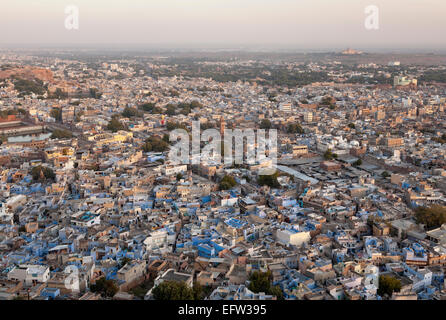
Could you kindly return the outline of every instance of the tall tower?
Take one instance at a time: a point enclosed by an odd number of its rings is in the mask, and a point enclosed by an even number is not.
[[[221,116],[220,119],[220,134],[223,140],[224,135],[225,125],[225,121],[223,116]]]

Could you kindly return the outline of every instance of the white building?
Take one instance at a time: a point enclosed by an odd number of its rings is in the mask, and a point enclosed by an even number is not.
[[[45,266],[37,265],[29,265],[25,264],[14,268],[7,274],[8,280],[14,280],[18,281],[23,282],[27,285],[30,285],[34,283],[46,283],[48,280],[50,275],[50,271],[49,267]]]
[[[310,241],[311,237],[309,232],[301,232],[294,230],[277,230],[276,236],[277,240],[278,241],[286,245],[291,244],[291,245],[300,246]]]
[[[146,245],[146,248],[148,251],[157,249],[165,247],[170,244],[173,244],[175,240],[175,234],[169,234],[167,230],[158,230],[153,232],[142,242]]]
[[[187,172],[187,165],[180,165],[176,166],[166,166],[164,169],[165,175],[167,175],[167,176],[176,174],[181,173]]]

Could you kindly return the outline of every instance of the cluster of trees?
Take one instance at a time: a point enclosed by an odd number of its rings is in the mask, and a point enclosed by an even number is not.
[[[191,113],[192,109],[198,108],[202,108],[204,106],[199,102],[195,100],[189,103],[183,102],[176,105],[174,104],[168,104],[166,107],[166,114],[169,115],[182,114],[187,115]]]
[[[50,112],[50,116],[55,119],[55,120],[59,122],[62,121],[62,112],[61,108],[55,107],[57,108],[53,108]]]
[[[8,140],[7,136],[3,135],[0,135],[0,145],[1,145],[6,142],[8,141]]]
[[[214,122],[208,122],[200,124],[200,128],[201,130],[205,130],[209,129],[216,128],[216,123]]]
[[[122,130],[128,130],[127,126],[120,122],[117,116],[115,114],[107,125],[106,129],[112,131],[112,132],[116,132]]]
[[[21,93],[26,94],[28,94],[33,93],[38,95],[42,95],[47,92],[47,88],[44,86],[43,81],[39,80],[40,79],[29,80],[18,78],[17,78],[13,80],[14,88]]]
[[[433,82],[446,83],[446,72],[443,70],[428,70],[430,71],[426,71],[423,75],[419,77],[420,82]]]
[[[372,77],[366,76],[351,76],[348,80],[344,81],[347,83],[356,84],[390,84],[393,82],[391,82],[393,78],[386,78],[383,74],[375,73],[374,73]]]
[[[52,134],[50,138],[53,139],[68,139],[73,137],[72,132],[66,130],[56,129],[52,132]]]
[[[125,107],[122,113],[122,116],[127,118],[138,117],[142,117],[143,114],[136,108],[129,107]]]
[[[160,137],[156,136],[152,136],[146,139],[146,140],[143,146],[143,151],[146,152],[162,152],[166,151],[169,147],[168,141],[169,137],[166,135],[161,139]]]
[[[16,115],[20,114],[24,115],[28,115],[28,114],[27,110],[20,108],[16,108],[14,109],[5,109],[0,111],[0,118],[5,118],[10,115]]]
[[[105,277],[103,277],[99,279],[89,287],[92,292],[99,293],[104,297],[113,297],[119,290],[118,286],[116,284],[113,280],[108,280],[107,281]]]
[[[258,184],[264,186],[262,185],[266,185],[272,188],[279,188],[280,186],[280,185],[277,179],[278,175],[278,172],[275,173],[271,175],[259,175],[258,180]]]
[[[260,129],[270,129],[272,128],[272,124],[270,120],[266,119],[263,119],[260,124]]]
[[[324,154],[323,156],[325,160],[329,160],[336,159],[338,157],[337,154],[334,153],[330,150],[332,149],[327,149]]]
[[[383,297],[385,293],[389,296],[391,296],[393,292],[399,292],[401,289],[401,281],[393,277],[385,275],[381,275],[379,278],[379,283],[378,294]]]
[[[162,114],[163,112],[161,108],[157,107],[155,103],[145,103],[138,106],[139,109],[145,112],[148,112],[154,114]]]
[[[280,287],[272,285],[272,274],[269,270],[265,272],[256,271],[251,274],[249,278],[250,282],[248,288],[255,293],[264,292],[264,293],[276,296],[278,300],[283,300],[283,293]]]
[[[168,131],[171,131],[177,129],[183,129],[187,131],[188,131],[187,126],[185,124],[177,122],[167,122],[166,127]]]
[[[289,124],[286,129],[286,132],[292,134],[303,134],[304,132],[303,128],[298,124],[296,123],[291,123],[293,124]]]
[[[237,185],[236,181],[234,178],[234,177],[227,175],[226,174],[220,182],[219,186],[220,190],[227,190],[231,189],[235,186]]]
[[[303,72],[296,72],[296,70],[290,70],[283,68],[278,69],[270,69],[271,75],[265,77],[268,81],[265,82],[274,85],[293,87],[307,85],[316,82],[324,82],[330,79],[326,72],[315,72],[311,71]],[[259,82],[263,85],[262,81]]]
[[[175,281],[164,281],[153,289],[152,293],[155,300],[203,300],[205,297],[205,291],[203,287],[195,282],[192,289],[183,282]]]
[[[30,172],[30,173],[32,176],[34,181],[53,180],[55,180],[56,176],[52,169],[50,168],[39,165],[40,166],[33,167]]]
[[[415,218],[418,223],[426,225],[427,228],[434,228],[439,227],[446,222],[446,207],[439,205],[433,205],[430,207],[417,207],[415,210]]]

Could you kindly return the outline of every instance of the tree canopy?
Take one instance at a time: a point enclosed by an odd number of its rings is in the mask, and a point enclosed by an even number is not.
[[[172,281],[164,281],[153,289],[152,293],[155,300],[194,300],[194,293],[193,289],[187,286],[184,282]]]
[[[303,128],[298,124],[296,123],[292,123],[287,126],[286,131],[287,133],[294,134],[298,133],[299,134],[303,134],[304,132]]]
[[[263,272],[258,271],[254,271],[249,278],[250,283],[248,289],[256,293],[262,292],[268,294],[276,296],[278,300],[283,300],[283,293],[280,287],[272,285],[272,275],[271,271]]]
[[[381,275],[379,278],[379,283],[378,294],[382,297],[385,293],[389,296],[391,296],[393,292],[399,292],[401,289],[401,281],[393,277],[385,275]]]
[[[427,228],[434,228],[439,227],[446,222],[446,207],[439,205],[433,205],[429,207],[417,207],[415,210],[415,218],[418,223],[426,225]]]
[[[323,156],[325,160],[329,160],[336,159],[338,157],[337,154],[334,153],[330,150],[332,149],[327,149],[324,154]]]
[[[117,117],[112,117],[112,118],[108,124],[106,128],[108,130],[113,131],[111,132],[116,132],[122,130],[127,130],[127,127],[123,124],[121,123]]]
[[[267,119],[263,119],[260,124],[260,129],[270,129],[272,126],[271,121]]]
[[[227,175],[226,174],[220,182],[219,186],[220,190],[227,190],[232,188],[237,184],[235,179],[234,178],[234,177]]]
[[[90,290],[93,292],[99,293],[104,297],[113,297],[119,290],[118,286],[116,284],[113,280],[108,280],[107,281],[105,277],[101,277],[103,278],[98,279],[94,284],[90,285]]]
[[[32,176],[34,181],[53,180],[55,180],[56,175],[55,174],[51,168],[46,167],[39,165],[40,166],[33,167],[30,172],[30,173]]]
[[[61,108],[56,108],[58,107],[54,108],[50,111],[50,116],[54,118],[57,121],[62,121],[62,113]]]
[[[261,186],[266,185],[273,188],[277,188],[281,186],[280,185],[277,179],[278,175],[278,172],[277,172],[271,175],[259,175],[258,180],[258,184],[263,185]]]
[[[143,151],[146,152],[162,152],[166,151],[169,147],[169,145],[164,139],[160,138],[157,136],[150,136],[145,142],[143,146]]]
[[[142,113],[138,111],[138,109],[130,107],[125,107],[122,113],[122,116],[125,117],[129,118],[136,117],[141,117],[142,115]]]

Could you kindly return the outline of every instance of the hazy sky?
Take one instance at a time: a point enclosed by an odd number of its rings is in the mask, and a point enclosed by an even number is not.
[[[440,0],[70,0],[0,0],[0,48],[12,44],[43,45],[81,45],[120,44],[130,46],[130,44],[191,46],[198,45],[229,46],[250,46],[255,45],[319,49],[348,47],[359,48],[375,48],[446,49],[446,0]],[[366,16],[364,9],[369,5],[375,5],[380,9],[379,30],[366,30],[364,23]],[[65,9],[66,5],[76,5],[79,9],[79,30],[69,30],[65,29]]]

